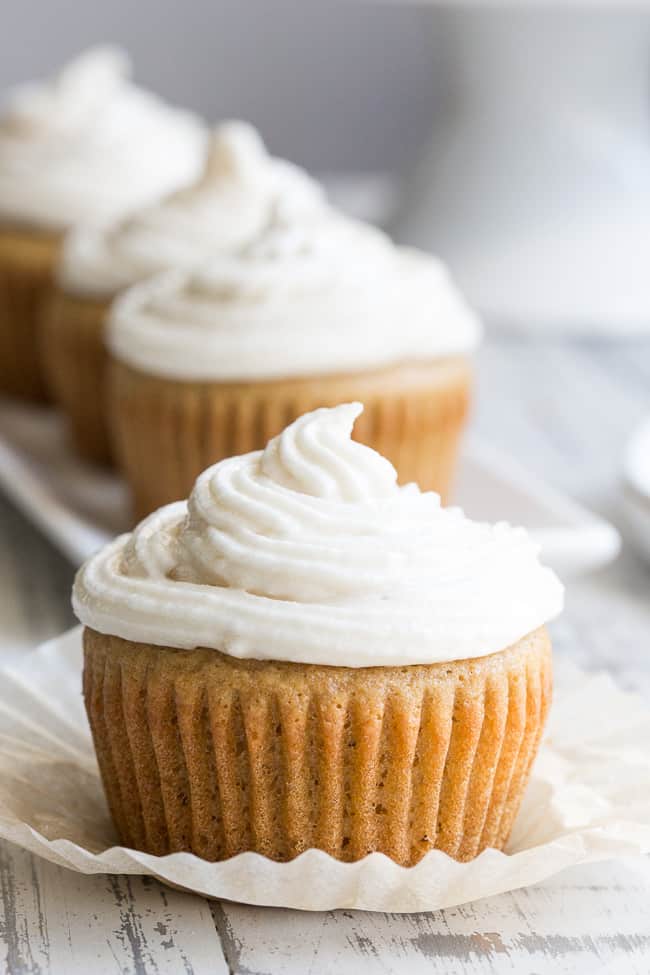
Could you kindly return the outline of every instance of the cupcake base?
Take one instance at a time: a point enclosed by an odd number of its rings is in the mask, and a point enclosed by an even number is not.
[[[107,419],[106,384],[107,354],[104,343],[105,323],[110,301],[72,295],[54,288],[43,317],[42,333],[43,366],[53,397],[65,415],[74,447],[84,459],[94,463],[109,465],[112,459]]]
[[[221,459],[259,449],[301,415],[312,410],[354,400],[364,403],[364,411],[357,421],[353,436],[386,456],[397,469],[400,483],[414,481],[424,489],[436,490],[445,499],[448,494],[455,465],[459,439],[467,414],[470,400],[471,368],[467,359],[456,358],[395,366],[368,372],[262,382],[218,383],[180,382],[144,374],[118,361],[111,361],[109,373],[109,405],[115,455],[132,489],[136,518],[140,518],[164,504],[187,497],[199,473]]]
[[[62,236],[6,227],[0,229],[0,395],[5,394],[36,402],[44,402],[49,399],[47,385],[42,366],[40,343],[40,332],[43,307],[52,285],[53,274],[60,250]]]
[[[221,860],[249,849],[283,862],[314,846],[343,861],[354,861],[376,850],[407,866],[418,862],[430,849],[440,849],[466,862],[487,847],[502,848],[507,840],[537,752],[551,697],[551,647],[543,627],[506,650],[483,658],[424,666],[348,668],[236,659],[210,649],[178,650],[133,642],[84,630],[84,695],[102,777],[111,812],[123,844],[158,855],[188,850],[208,860]]]

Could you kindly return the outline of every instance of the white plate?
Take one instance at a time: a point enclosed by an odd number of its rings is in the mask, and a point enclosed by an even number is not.
[[[638,549],[646,558],[650,559],[650,417],[642,423],[629,440],[624,456],[623,471],[623,504],[627,523],[630,529],[630,535]]]
[[[129,528],[128,498],[124,485],[115,474],[90,467],[76,458],[67,445],[61,417],[54,411],[0,401],[0,484],[12,499],[75,564],[79,564],[117,533]],[[541,482],[509,458],[491,447],[469,440],[463,450],[453,500],[473,518],[492,522],[504,520],[523,525],[535,536],[541,545],[543,560],[565,578],[604,565],[616,556],[620,547],[620,537],[613,526]]]

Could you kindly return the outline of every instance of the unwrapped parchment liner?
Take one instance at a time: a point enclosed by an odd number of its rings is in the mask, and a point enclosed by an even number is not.
[[[315,910],[338,908],[407,912],[440,909],[532,884],[575,864],[650,852],[650,712],[636,696],[622,692],[607,675],[583,673],[566,666],[561,669],[549,727],[506,853],[488,850],[469,863],[457,863],[439,851],[431,851],[416,867],[402,868],[378,853],[352,864],[339,863],[320,851],[310,850],[288,864],[279,864],[248,852],[221,863],[209,863],[187,853],[158,857],[115,846],[115,836],[102,791],[81,696],[81,644],[79,627],[0,669],[0,836],[55,863],[83,873],[145,874],[204,895],[255,904]]]

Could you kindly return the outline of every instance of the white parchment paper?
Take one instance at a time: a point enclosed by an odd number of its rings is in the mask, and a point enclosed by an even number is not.
[[[650,851],[650,711],[634,696],[623,692],[604,674],[589,675],[562,667],[548,730],[506,854],[490,849],[468,864],[459,864],[437,850],[428,854],[417,866],[407,869],[376,853],[355,864],[341,864],[317,850],[308,851],[289,864],[276,864],[256,854],[245,853],[222,863],[209,863],[187,853],[156,857],[117,846],[102,791],[80,692],[81,653],[79,628],[0,669],[0,835],[44,858],[82,873],[141,873],[205,895],[256,904],[315,910],[341,908],[405,912],[439,909],[528,885],[575,864]]]

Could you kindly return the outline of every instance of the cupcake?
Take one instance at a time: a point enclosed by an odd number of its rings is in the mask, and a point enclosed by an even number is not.
[[[360,403],[303,415],[260,451],[222,461],[199,475],[189,500],[165,506],[91,559],[77,574],[72,604],[84,627],[84,696],[107,798],[122,844],[159,855],[185,850],[214,861],[250,850],[284,862],[313,847],[346,862],[379,851],[408,867],[436,848],[461,861],[506,844],[539,744],[551,696],[551,648],[544,624],[562,609],[562,587],[522,529],[474,523],[412,484],[399,488],[392,464],[350,436]]]
[[[192,115],[167,107],[157,98],[133,86],[128,79],[128,62],[120,51],[101,47],[78,57],[50,81],[25,85],[9,93],[7,107],[0,119],[0,392],[36,400],[46,398],[46,386],[38,356],[40,311],[58,258],[64,233],[72,227],[111,223],[194,180],[204,159],[205,139],[203,128]]]
[[[111,300],[129,286],[167,268],[189,269],[210,255],[235,251],[257,236],[268,223],[275,205],[296,214],[324,207],[322,189],[297,167],[269,156],[256,130],[242,122],[227,122],[217,128],[212,135],[204,171],[196,183],[108,229],[81,229],[67,236],[44,322],[44,365],[53,394],[67,416],[76,448],[88,460],[103,462],[111,460],[104,394],[106,359],[104,340],[105,323]]]
[[[413,481],[447,496],[459,438],[468,410],[471,375],[470,357],[479,336],[479,325],[438,260],[419,252],[395,247],[383,233],[326,209],[305,219],[278,209],[264,231],[234,254],[218,256],[191,272],[162,275],[130,289],[113,305],[107,334],[111,358],[109,403],[116,455],[133,491],[136,514],[141,517],[165,503],[186,497],[201,470],[221,458],[258,449],[303,412],[353,399],[364,402],[365,414],[355,430],[360,439],[386,455],[397,468],[401,482]]]

